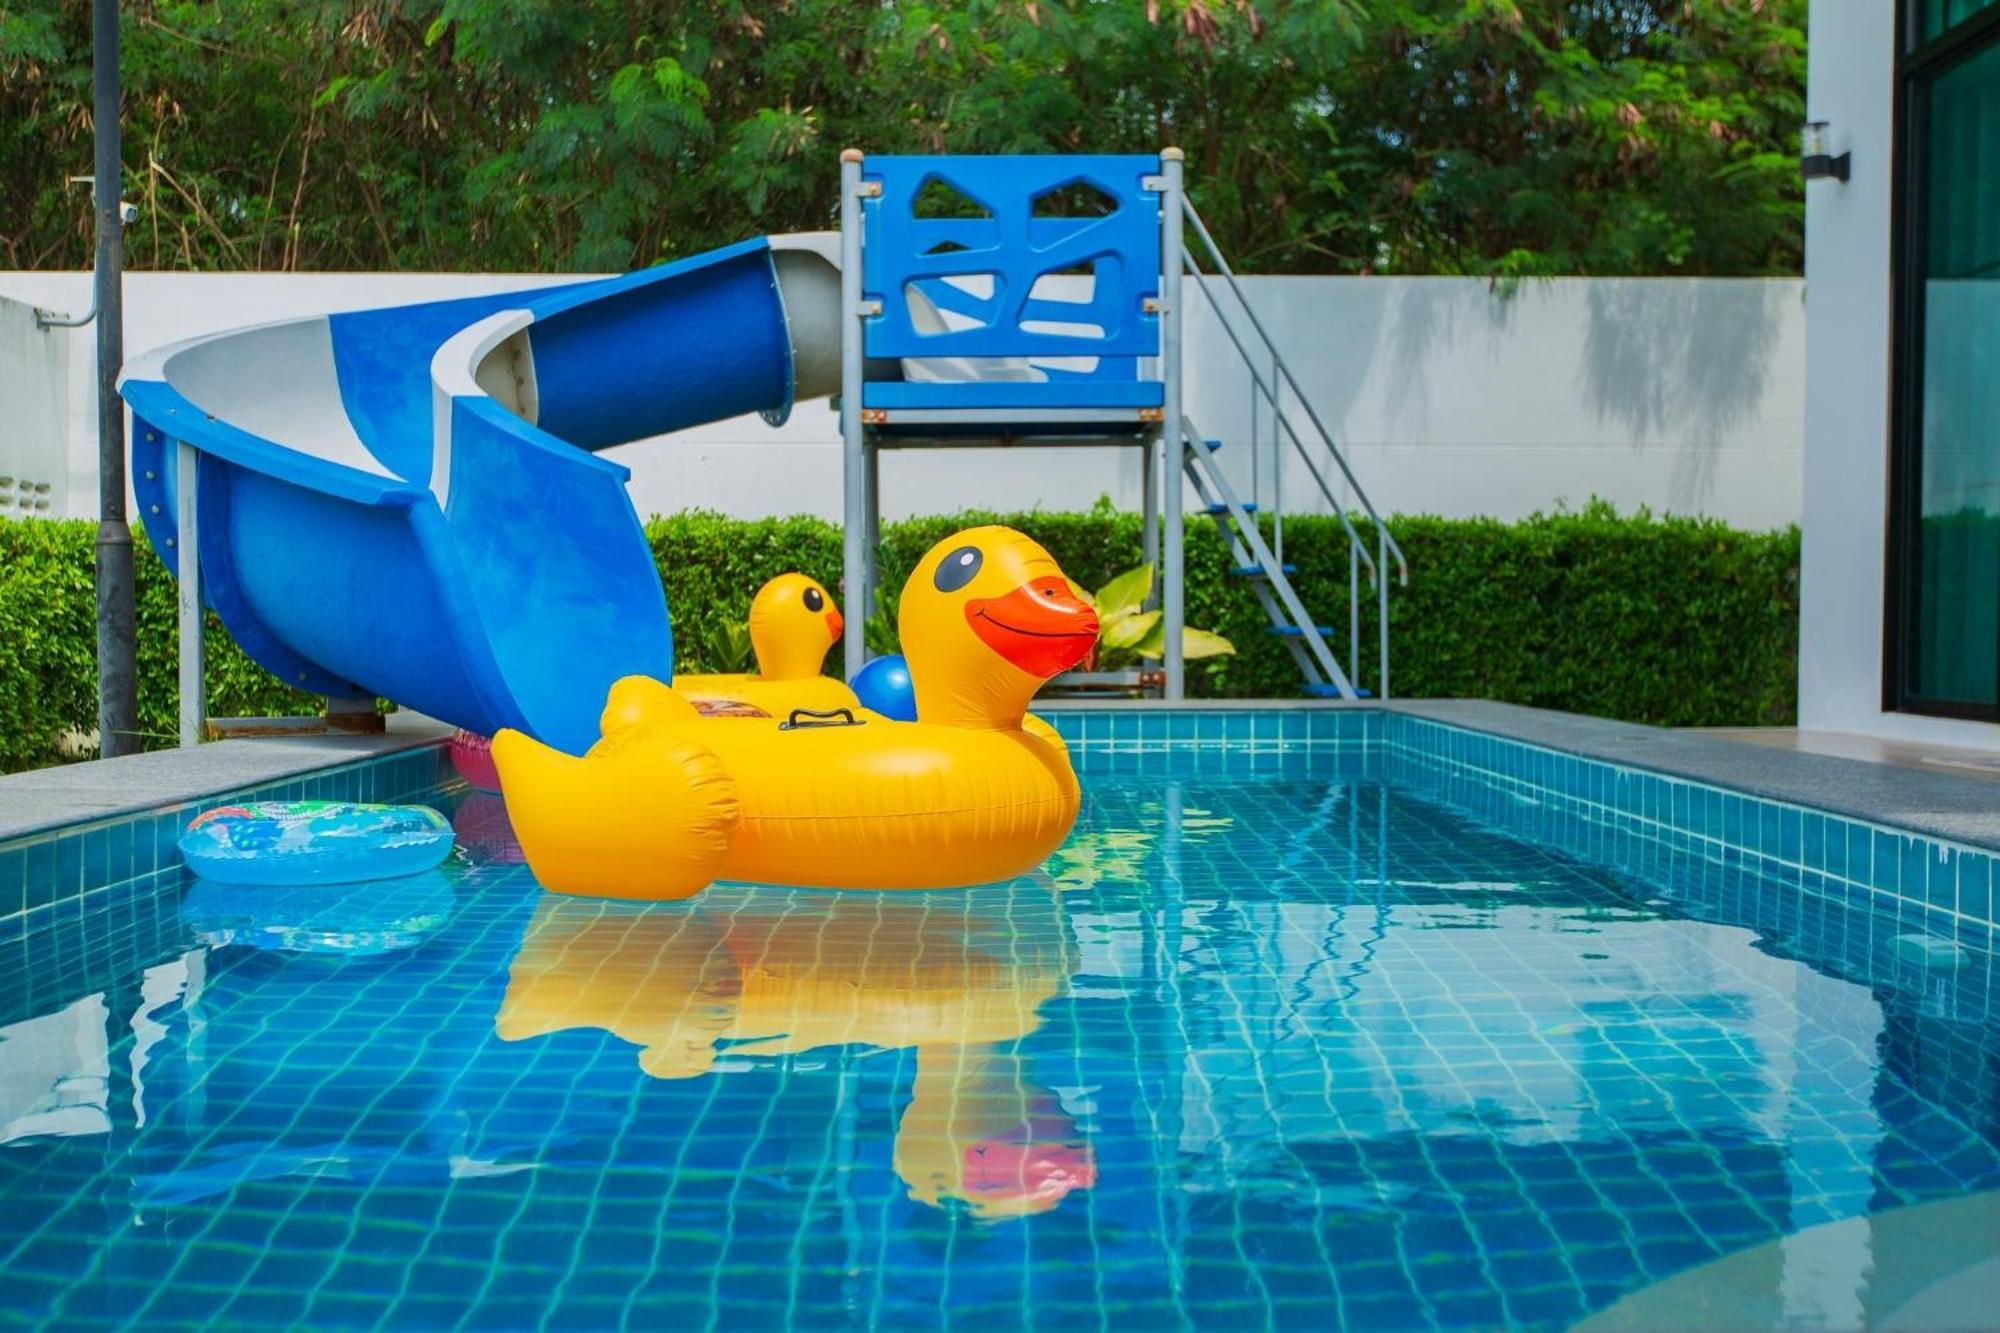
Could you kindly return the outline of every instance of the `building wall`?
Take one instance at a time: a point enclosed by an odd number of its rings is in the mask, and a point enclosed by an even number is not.
[[[1503,293],[1473,279],[1256,277],[1244,284],[1327,425],[1348,445],[1356,472],[1381,510],[1512,517],[1596,496],[1657,511],[1706,514],[1758,529],[1797,521],[1800,510],[1805,308],[1797,281],[1556,279]],[[837,518],[841,504],[837,420],[824,402],[805,403],[776,431],[752,416],[613,451],[633,471],[634,500],[641,514],[699,506],[739,515],[810,513]],[[308,313],[534,286],[551,278],[433,274],[135,274],[128,279],[126,349],[133,354],[203,332]],[[1085,508],[1103,493],[1125,508],[1139,505],[1139,460],[1129,449],[901,452],[883,463],[884,510],[892,516],[968,506]],[[1251,490],[1248,381],[1213,316],[1190,291],[1188,411],[1208,434],[1226,436],[1238,486]],[[88,515],[95,501],[91,332],[39,336],[71,339],[66,402],[69,514]],[[87,274],[0,273],[0,295],[67,310],[88,306]],[[1294,458],[1282,476],[1287,509],[1324,508],[1310,477]],[[1268,443],[1254,478],[1268,500],[1273,484]]]
[[[1805,431],[1799,726],[1806,729],[1858,733],[1946,744],[2000,746],[2000,727],[1884,711],[1882,703],[1887,540],[1891,334],[1891,199],[1896,35],[1893,4],[1815,0],[1810,9],[1808,118],[1828,121],[1833,152],[1853,152],[1849,182],[1817,181],[1807,187]]]
[[[0,298],[0,501],[0,518],[71,513],[66,459],[70,338],[50,335],[38,327],[32,306]],[[95,507],[94,491],[87,503]]]

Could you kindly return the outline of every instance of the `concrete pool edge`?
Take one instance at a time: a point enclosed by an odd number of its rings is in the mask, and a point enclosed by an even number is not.
[[[1479,700],[1410,700],[1375,705],[1383,710],[1496,736],[1569,755],[1650,772],[1987,850],[2000,850],[2000,799],[1991,783],[1976,778],[1763,746],[1700,734]]]
[[[1133,700],[1099,701],[1065,700],[1037,702],[1036,711],[1138,713],[1280,711],[1372,711],[1407,716],[1511,740],[1568,755],[1724,789],[1987,850],[2000,851],[2000,797],[1990,780],[1762,745],[1725,737],[1477,699],[1324,701],[1192,700],[1177,704]]]
[[[1731,739],[1483,700],[1193,700],[1175,704],[1146,700],[1057,699],[1037,702],[1037,712],[1127,714],[1373,711],[1416,717],[1606,763],[1636,768],[2000,852],[2000,803],[1991,784],[1969,777],[1761,746]],[[439,743],[448,738],[451,729],[419,715],[398,713],[383,736],[342,735],[224,740],[191,750],[165,750],[0,776],[0,842],[154,810]]]
[[[420,715],[399,713],[388,717],[386,731],[377,735],[330,734],[317,736],[227,739],[188,749],[171,749],[0,775],[0,844],[90,823],[121,819],[443,743],[452,729]]]

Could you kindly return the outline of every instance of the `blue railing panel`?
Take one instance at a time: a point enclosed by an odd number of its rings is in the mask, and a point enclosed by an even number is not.
[[[1159,293],[1160,241],[1159,197],[1143,184],[1160,170],[1154,155],[1087,156],[870,156],[864,165],[864,180],[880,186],[880,194],[863,200],[863,296],[881,303],[881,313],[867,319],[866,346],[870,357],[1101,357],[1101,377],[1134,379],[1133,358],[1159,354],[1159,320],[1145,307]],[[1092,191],[1109,209],[1101,216],[1036,216],[1038,201],[1074,188]],[[1087,272],[1094,276],[1088,301],[1069,302],[1033,295],[1038,280],[1046,276]],[[919,216],[920,200],[934,182],[962,197],[963,207],[983,209],[985,216]],[[937,311],[978,322],[970,327],[938,329]]]

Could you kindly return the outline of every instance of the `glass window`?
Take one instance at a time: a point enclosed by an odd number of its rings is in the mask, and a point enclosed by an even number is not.
[[[1915,0],[1918,10],[1916,41],[1920,43],[1937,37],[1956,25],[2000,4],[2000,0]]]
[[[1907,478],[1914,483],[1913,548],[1908,551],[1908,695],[1964,711],[2000,710],[2000,41],[1995,41],[1916,84],[1909,239],[1918,249],[1906,271],[1914,285],[1909,323],[1918,336],[1907,357],[1905,440],[1919,451]]]

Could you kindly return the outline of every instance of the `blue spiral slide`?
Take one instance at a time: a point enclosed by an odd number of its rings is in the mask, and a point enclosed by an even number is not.
[[[120,388],[133,413],[133,485],[152,546],[173,563],[179,440],[198,451],[197,522],[205,598],[248,654],[284,681],[332,697],[382,696],[450,723],[489,734],[506,725],[578,754],[593,742],[607,686],[628,673],[671,678],[674,646],[658,572],[625,487],[629,472],[596,451],[755,410],[780,419],[794,401],[834,391],[839,368],[837,237],[813,234],[757,239],[636,274],[514,293],[299,319],[216,334],[161,349],[127,365]]]

